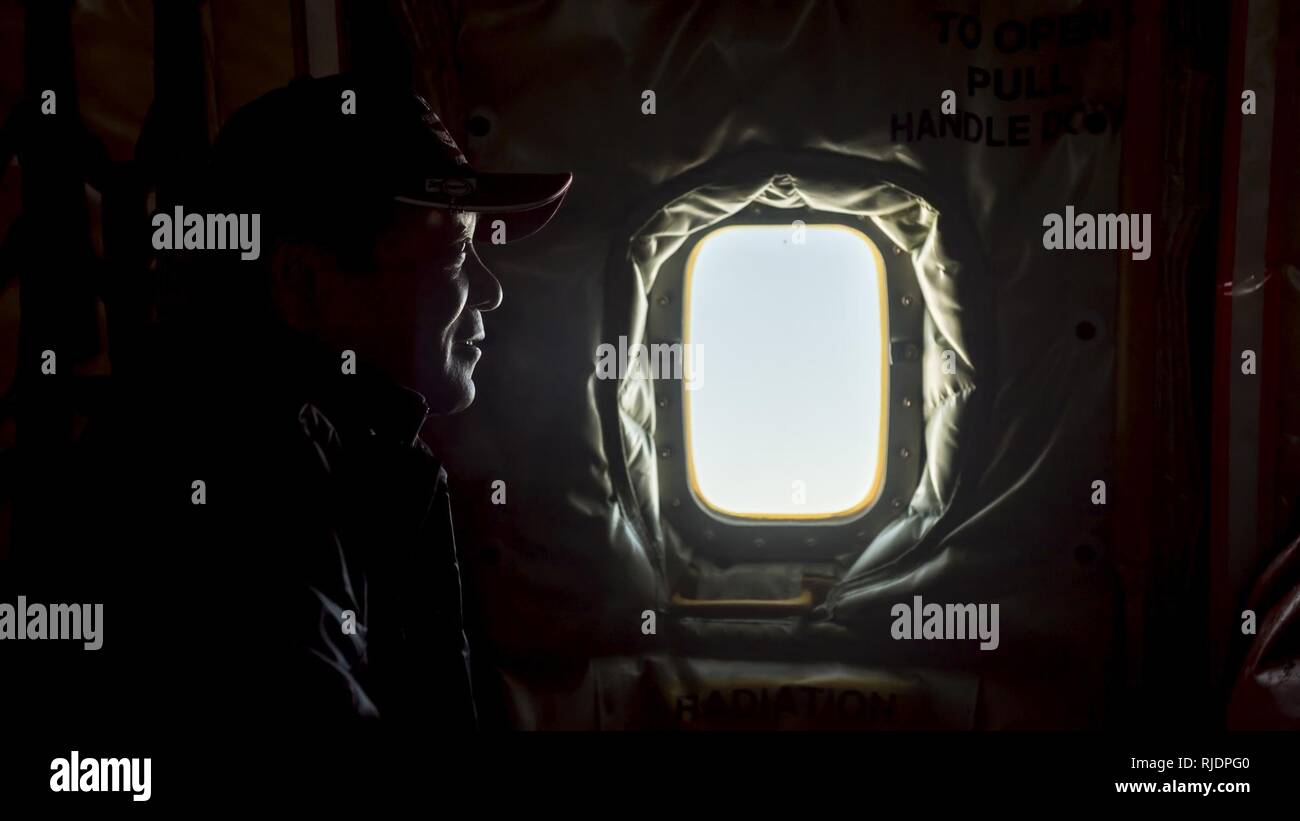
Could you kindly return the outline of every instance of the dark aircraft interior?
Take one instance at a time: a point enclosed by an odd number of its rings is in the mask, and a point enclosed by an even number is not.
[[[226,447],[202,415],[153,425],[153,400],[124,400],[127,386],[165,393],[173,378],[221,392],[226,379],[180,343],[160,343],[172,292],[210,248],[242,273],[283,259],[275,223],[204,215],[197,182],[248,104],[282,87],[327,88],[340,118],[379,106],[371,87],[410,89],[451,160],[395,201],[427,215],[476,213],[472,252],[498,292],[465,303],[483,327],[452,349],[473,375],[467,404],[428,416],[420,437],[444,473],[475,731],[876,732],[1033,731],[1079,739],[1133,732],[1231,738],[1300,727],[1300,142],[1300,4],[1286,0],[1052,0],[1021,2],[797,0],[0,0],[0,674],[12,737],[42,739],[11,777],[54,801],[95,755],[151,755],[111,718],[111,701],[67,694],[149,680],[205,637],[154,639],[150,619],[187,620],[145,609],[148,591],[181,583],[166,562],[122,559],[142,532],[165,505],[205,517],[171,542],[177,555],[222,529],[233,490],[190,466],[135,485],[137,445],[155,434],[161,451]],[[355,166],[311,113],[255,134],[249,151],[288,141],[282,165],[313,156],[297,205],[334,195]],[[1227,748],[1152,744],[1102,760],[1091,788],[1155,777],[1138,760],[1228,755]],[[413,571],[398,574],[420,612],[452,612],[458,593]],[[391,289],[351,314],[410,316],[432,336],[440,321]],[[139,685],[132,727],[184,723],[151,695],[191,685]],[[91,469],[104,420],[131,418],[138,433]],[[403,712],[353,682],[351,706],[372,724]],[[331,641],[357,638],[354,610],[329,602]],[[1265,775],[1228,766],[1192,780],[1247,782]],[[451,712],[450,698],[409,685],[426,712]],[[213,403],[257,407],[261,394],[248,390]],[[109,722],[94,751],[74,730]],[[1267,758],[1281,770],[1297,761],[1284,741]],[[255,453],[241,475],[278,476]],[[378,547],[344,538],[347,562]]]

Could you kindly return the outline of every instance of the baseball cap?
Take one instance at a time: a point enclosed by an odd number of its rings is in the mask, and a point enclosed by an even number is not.
[[[377,213],[376,205],[395,202],[413,206],[479,213],[476,240],[491,237],[497,218],[505,224],[504,242],[514,242],[536,233],[553,218],[572,184],[572,173],[486,173],[473,168],[436,113],[423,98],[413,92],[344,73],[322,78],[300,78],[255,100],[234,113],[214,144],[211,177],[214,201],[243,210],[257,209],[286,233],[346,231]]]

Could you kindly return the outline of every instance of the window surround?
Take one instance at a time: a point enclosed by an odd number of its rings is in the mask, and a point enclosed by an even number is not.
[[[868,612],[897,588],[937,574],[950,576],[943,547],[945,537],[979,510],[978,481],[994,445],[991,417],[995,332],[987,256],[960,190],[952,180],[936,180],[887,153],[877,158],[813,149],[754,148],[724,156],[676,175],[648,192],[614,232],[605,265],[604,316],[597,343],[625,338],[632,344],[672,341],[650,326],[661,307],[651,300],[664,265],[695,235],[749,207],[813,208],[860,221],[887,239],[878,242],[888,267],[898,255],[913,268],[920,331],[913,338],[891,329],[891,373],[907,362],[919,369],[920,394],[909,407],[917,448],[912,454],[919,478],[913,488],[887,489],[884,499],[902,508],[878,530],[849,528],[832,540],[803,532],[832,558],[814,562],[802,543],[786,567],[825,578],[830,587],[817,610],[834,621],[850,621]],[[592,400],[598,417],[615,520],[630,528],[661,581],[660,605],[668,608],[672,590],[696,590],[707,599],[745,598],[753,583],[733,583],[731,571],[768,566],[765,599],[797,594],[798,575],[778,570],[782,549],[769,549],[770,561],[754,558],[752,539],[738,553],[716,544],[706,548],[688,533],[679,532],[671,514],[673,497],[661,492],[658,472],[664,460],[656,445],[661,409],[648,380],[592,379]],[[949,350],[956,353],[954,370],[940,365]],[[891,285],[891,303],[901,298]],[[895,389],[894,411],[902,400]]]
[[[698,552],[726,561],[824,561],[855,550],[903,511],[917,481],[922,456],[919,345],[922,311],[911,265],[906,255],[882,251],[895,246],[879,229],[862,218],[801,207],[785,208],[753,204],[697,233],[661,266],[650,294],[645,337],[651,342],[683,340],[685,280],[689,261],[698,245],[716,231],[736,225],[789,225],[800,219],[807,225],[838,225],[863,234],[872,245],[882,269],[883,310],[887,340],[884,346],[885,410],[879,484],[869,503],[846,515],[809,517],[794,515],[732,517],[714,510],[697,497],[691,481],[686,447],[685,406],[687,392],[681,380],[652,380],[656,410],[654,440],[658,463],[659,494],[664,517]]]

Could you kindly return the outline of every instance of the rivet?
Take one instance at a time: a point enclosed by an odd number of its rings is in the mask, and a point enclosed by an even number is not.
[[[663,447],[659,452],[660,457],[665,459],[669,458],[672,454],[671,448],[667,447]]]
[[[909,448],[902,448],[899,452],[900,457],[904,459],[909,459],[911,454]]]
[[[671,503],[673,508],[678,508],[681,506],[681,502],[680,498],[674,498]]]
[[[918,348],[913,344],[908,344],[905,349],[905,357],[909,360],[915,360],[919,354]]]
[[[714,539],[714,532],[710,529],[706,529],[704,532],[704,536],[706,540],[710,540],[710,541]]]
[[[804,545],[811,547],[816,545],[816,539],[812,537],[809,537],[804,540]]]
[[[469,120],[467,124],[467,130],[470,136],[477,138],[481,138],[485,136],[490,132],[492,125],[490,120],[481,114],[475,114]]]
[[[909,409],[912,405],[912,399],[909,397],[904,397],[902,400],[902,406]]]
[[[912,303],[912,298],[908,295],[903,295],[900,300],[902,305],[905,307],[910,307]]]
[[[666,306],[670,303],[670,299],[667,295],[663,295],[658,298],[657,303],[661,306]]]
[[[659,408],[666,408],[668,404],[667,398],[660,398],[657,403]]]
[[[902,508],[903,504],[901,500],[896,498],[891,501],[891,507],[895,510],[899,510]]]
[[[866,541],[868,538],[868,533],[865,531],[859,531],[856,535],[857,540],[862,541]]]
[[[893,250],[894,250],[895,255],[900,255],[905,251],[902,247],[895,245]]]
[[[766,543],[765,539],[761,538],[755,538],[753,541],[754,546],[759,548],[764,547]]]

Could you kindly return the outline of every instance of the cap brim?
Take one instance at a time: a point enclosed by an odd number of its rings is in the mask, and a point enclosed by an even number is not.
[[[465,169],[462,176],[447,178],[429,178],[423,181],[423,190],[407,190],[397,197],[398,201],[411,204],[480,214],[475,237],[479,241],[491,241],[495,231],[497,243],[503,240],[493,223],[499,218],[505,225],[504,242],[513,242],[530,236],[546,225],[558,210],[572,183],[572,173],[541,174],[481,173]]]

